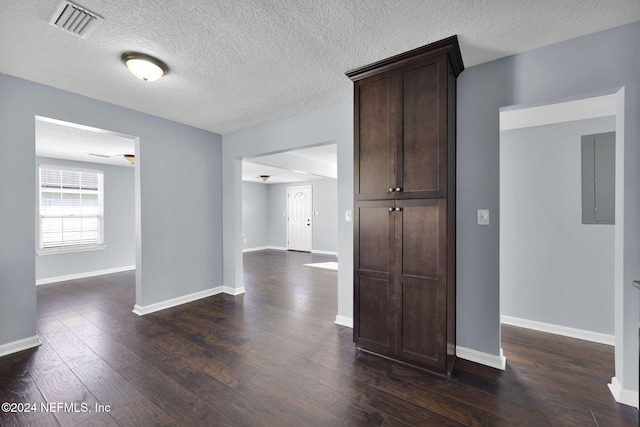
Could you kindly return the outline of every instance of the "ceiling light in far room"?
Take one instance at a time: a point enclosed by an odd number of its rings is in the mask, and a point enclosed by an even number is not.
[[[268,175],[260,175],[259,178],[264,182],[265,182],[271,177]]]
[[[126,52],[121,55],[122,60],[133,75],[144,81],[153,81],[157,80],[168,73],[168,67],[160,60],[149,55],[135,52]]]
[[[121,157],[122,157],[126,160],[131,164],[135,164],[135,155],[131,154],[122,154]]]

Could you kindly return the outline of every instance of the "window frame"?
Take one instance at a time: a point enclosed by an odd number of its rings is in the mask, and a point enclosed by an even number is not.
[[[37,211],[37,223],[38,231],[37,236],[36,251],[37,255],[44,255],[102,250],[106,249],[105,238],[104,199],[104,170],[81,168],[48,164],[39,164],[37,170],[37,179],[36,181],[38,198]],[[89,215],[47,215],[42,213],[42,202],[43,192],[47,192],[46,188],[42,188],[42,172],[47,169],[62,171],[69,171],[75,173],[92,173],[98,176],[97,192],[98,204],[98,213]],[[46,216],[50,217],[71,218],[97,218],[99,222],[97,243],[83,243],[67,245],[64,244],[64,237],[60,242],[59,246],[43,247],[43,220]],[[81,189],[63,189],[61,188],[57,190],[62,194],[67,193],[86,194],[90,193]],[[47,190],[50,191],[56,192],[56,188]]]

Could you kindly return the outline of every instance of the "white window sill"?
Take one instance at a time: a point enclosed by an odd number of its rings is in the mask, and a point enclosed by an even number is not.
[[[63,248],[40,249],[36,250],[38,256],[46,255],[63,254],[69,253],[84,252],[102,250],[106,249],[106,245],[92,245],[90,246],[82,246]]]

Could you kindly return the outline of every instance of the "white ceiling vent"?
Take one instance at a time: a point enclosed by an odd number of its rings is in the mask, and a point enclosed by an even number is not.
[[[50,24],[55,26],[82,38],[87,38],[93,32],[103,19],[102,17],[78,5],[66,0],[61,0],[55,9],[49,21]]]

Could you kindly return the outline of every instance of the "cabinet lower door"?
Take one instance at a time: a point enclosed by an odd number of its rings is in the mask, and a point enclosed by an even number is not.
[[[395,328],[395,352],[398,359],[438,372],[446,373],[447,353],[447,260],[446,247],[447,203],[446,199],[420,199],[397,202],[401,210],[395,220],[395,311],[396,315]]]
[[[395,343],[393,336],[395,322],[393,313],[395,297],[393,283],[393,271],[391,267],[394,261],[393,253],[394,243],[394,221],[395,212],[391,212],[389,202],[379,201],[355,202],[356,213],[354,219],[354,264],[355,270],[354,285],[354,342],[360,347],[389,356],[393,355]]]

